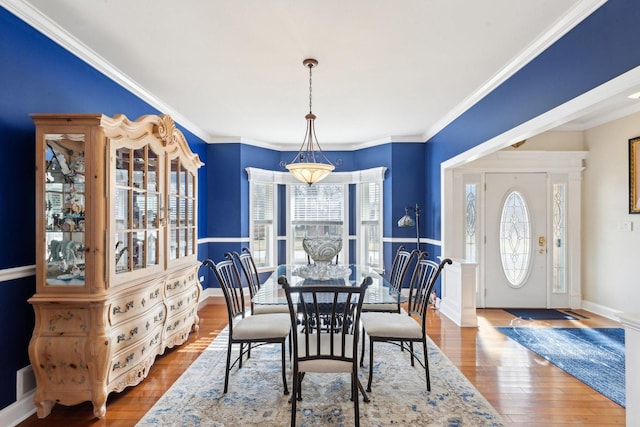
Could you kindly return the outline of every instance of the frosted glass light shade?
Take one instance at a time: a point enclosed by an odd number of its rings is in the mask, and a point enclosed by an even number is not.
[[[330,174],[330,172],[334,170],[334,166],[330,164],[320,163],[291,163],[285,166],[297,180],[310,185],[319,182]]]

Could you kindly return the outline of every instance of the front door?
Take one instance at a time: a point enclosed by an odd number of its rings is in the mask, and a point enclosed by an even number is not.
[[[485,228],[486,232],[485,253],[485,307],[512,307],[543,308],[547,307],[547,187],[547,173],[487,173],[486,177],[485,210]]]

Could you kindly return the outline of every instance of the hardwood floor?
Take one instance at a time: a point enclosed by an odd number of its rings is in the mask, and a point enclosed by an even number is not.
[[[479,328],[460,328],[437,311],[429,310],[428,330],[432,339],[499,412],[503,417],[507,427],[543,426],[625,426],[625,410],[621,407],[533,353],[511,341],[493,327],[530,322],[517,319],[502,309],[478,310]],[[92,416],[92,405],[88,402],[70,407],[56,405],[48,417],[38,420],[35,415],[20,423],[20,427],[42,426],[57,427],[92,426],[133,426],[150,408],[199,355],[227,324],[225,305],[211,304],[200,310],[200,331],[191,335],[187,343],[160,356],[151,369],[148,377],[138,386],[109,396],[106,418],[99,420]],[[618,323],[587,312],[577,311],[589,318],[576,321],[559,320],[535,322],[544,326],[591,327],[621,327]]]

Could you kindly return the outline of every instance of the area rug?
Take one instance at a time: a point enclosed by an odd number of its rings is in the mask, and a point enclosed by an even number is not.
[[[507,336],[560,368],[616,403],[625,407],[625,355],[624,332],[623,328],[523,328],[499,327],[498,330]]]
[[[289,425],[291,413],[288,397],[283,394],[280,366],[280,347],[276,345],[263,346],[252,350],[251,358],[240,369],[232,368],[228,393],[223,395],[225,357],[227,337],[226,332],[218,337],[159,400],[139,422],[136,426],[226,426],[258,426],[265,427]],[[360,422],[362,426],[407,426],[411,425],[453,427],[504,426],[500,415],[473,386],[433,342],[428,342],[428,351],[431,376],[431,391],[427,393],[424,372],[420,366],[412,367],[407,353],[390,344],[377,344],[374,359],[374,379],[369,403],[360,402]],[[350,400],[350,375],[336,374],[308,374],[303,381],[303,400],[298,403],[297,426],[354,426],[353,404]],[[361,368],[360,379],[366,385],[368,366],[366,357],[365,367]]]
[[[529,320],[577,320],[577,318],[569,314],[553,309],[503,309],[513,315],[522,319]]]

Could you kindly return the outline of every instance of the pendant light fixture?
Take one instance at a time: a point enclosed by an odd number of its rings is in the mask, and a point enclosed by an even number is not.
[[[307,123],[305,137],[298,153],[294,158],[286,167],[296,179],[311,185],[320,181],[328,176],[335,167],[328,159],[323,152],[317,140],[314,124],[316,117],[312,112],[312,69],[318,65],[318,60],[310,58],[303,61],[303,65],[309,69],[309,113],[305,116]]]

